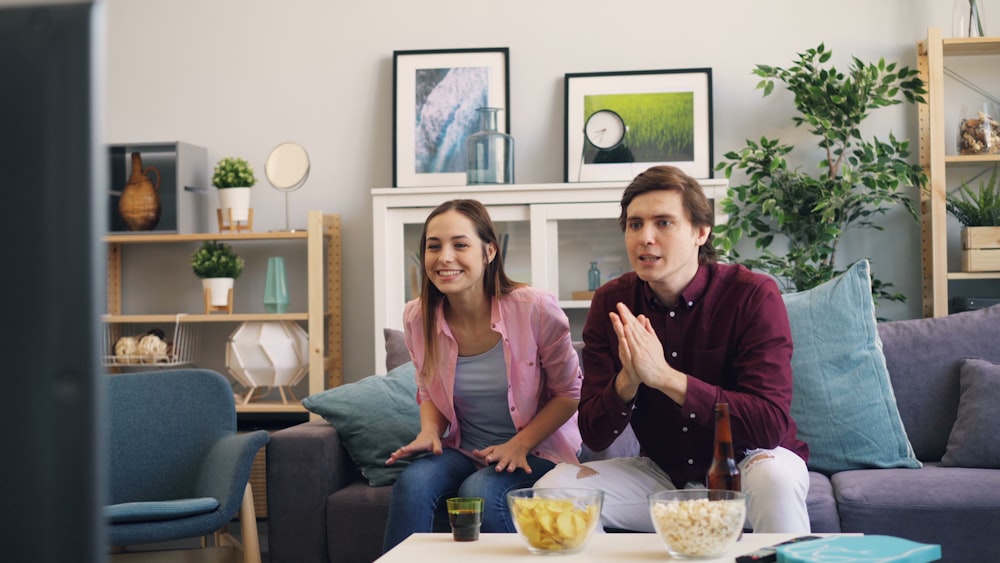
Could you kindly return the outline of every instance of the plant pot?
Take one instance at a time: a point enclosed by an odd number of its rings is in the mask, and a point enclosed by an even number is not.
[[[231,188],[218,188],[220,204],[224,217],[230,218],[230,208],[231,210],[231,220],[244,222],[248,220],[250,205],[250,187],[235,187]]]
[[[203,290],[209,291],[209,304],[213,307],[227,307],[229,304],[229,295],[234,286],[234,278],[203,278],[202,281]]]

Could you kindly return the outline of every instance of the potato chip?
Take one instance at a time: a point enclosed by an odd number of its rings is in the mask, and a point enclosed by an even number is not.
[[[588,532],[596,522],[598,515],[597,505],[578,509],[570,499],[552,499],[534,497],[514,499],[512,514],[520,530],[532,547],[545,550],[560,550],[579,546],[587,537]]]

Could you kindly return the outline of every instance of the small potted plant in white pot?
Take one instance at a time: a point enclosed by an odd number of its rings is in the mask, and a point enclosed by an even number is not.
[[[196,276],[202,279],[203,291],[205,295],[205,308],[207,313],[213,310],[226,310],[232,313],[232,292],[234,285],[234,280],[240,276],[244,267],[244,260],[236,254],[230,245],[214,241],[205,241],[202,246],[191,256],[191,265]]]
[[[948,193],[946,197],[946,208],[963,226],[961,236],[963,245],[962,256],[962,269],[967,272],[990,271],[1000,271],[1000,186],[998,186],[998,166],[994,165],[990,180],[986,183],[980,182],[978,190],[974,190],[968,183],[964,182],[953,192]]]
[[[231,222],[245,222],[249,220],[250,198],[250,188],[255,185],[256,180],[252,166],[244,158],[228,156],[219,160],[213,171],[212,183],[218,190],[223,215],[228,217]]]

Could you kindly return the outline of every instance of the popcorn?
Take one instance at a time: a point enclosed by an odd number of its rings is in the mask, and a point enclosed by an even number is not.
[[[656,529],[671,551],[689,557],[708,557],[715,556],[725,551],[730,543],[735,540],[743,527],[745,515],[745,503],[742,499],[736,500],[711,500],[704,498],[699,499],[659,502],[651,505],[651,515]]]

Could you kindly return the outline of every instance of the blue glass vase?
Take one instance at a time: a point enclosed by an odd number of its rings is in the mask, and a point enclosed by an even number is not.
[[[498,113],[500,108],[483,107],[478,109],[480,116],[480,130],[466,138],[466,165],[467,184],[510,184],[514,182],[514,141],[511,136],[498,130]]]
[[[289,301],[284,261],[282,257],[269,257],[266,277],[264,301],[265,310],[269,313],[285,313],[288,308]]]
[[[601,284],[601,274],[596,261],[591,261],[589,270],[588,271],[588,291],[595,291]]]

